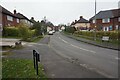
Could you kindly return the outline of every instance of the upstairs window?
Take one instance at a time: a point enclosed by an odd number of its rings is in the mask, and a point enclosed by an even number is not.
[[[118,22],[120,22],[120,16],[118,19]]]
[[[19,21],[21,20],[17,19],[17,23],[21,22]]]
[[[91,21],[94,23],[95,23],[95,20]]]
[[[13,21],[13,17],[8,15],[7,16],[7,20],[12,21]]]
[[[106,19],[102,19],[102,23],[109,23],[110,22],[110,18],[104,18]]]

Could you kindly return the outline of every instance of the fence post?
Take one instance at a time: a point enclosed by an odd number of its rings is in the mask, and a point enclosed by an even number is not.
[[[36,53],[36,72],[38,76],[38,53]]]
[[[35,58],[36,54],[34,49],[33,52],[33,58],[34,68],[34,70],[36,66],[35,63]]]
[[[33,60],[34,64],[34,69],[36,69],[36,73],[38,76],[38,60],[40,63],[40,57],[39,53],[35,50],[33,50],[33,58],[34,62]]]

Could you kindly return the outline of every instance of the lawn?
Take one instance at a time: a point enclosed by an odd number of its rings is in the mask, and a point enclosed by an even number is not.
[[[33,61],[32,60],[22,59],[15,59],[7,58],[9,59],[3,58],[2,63],[2,78],[42,78],[46,80],[46,76],[43,70],[43,68],[42,64],[39,64],[39,75],[36,75],[36,72],[33,66]]]

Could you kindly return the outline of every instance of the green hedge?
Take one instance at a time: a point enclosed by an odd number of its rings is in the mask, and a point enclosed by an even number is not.
[[[102,38],[102,36],[109,36],[111,40],[112,39],[118,39],[120,36],[120,32],[116,31],[106,31],[108,32],[104,31],[97,31],[96,34],[97,38]],[[73,34],[86,36],[93,37],[94,37],[95,32],[91,31],[93,32],[87,31],[75,31],[77,32],[73,32],[75,33]]]
[[[73,34],[76,30],[75,27],[67,27],[65,30],[66,32],[71,33]]]
[[[4,27],[3,30],[3,36],[7,37],[5,36],[17,37],[15,36],[20,37],[19,29],[14,27]]]
[[[23,40],[27,40],[29,38],[34,37],[35,33],[35,30],[31,30],[27,27],[26,26],[23,26],[19,27],[4,27],[3,32],[3,36],[6,37],[19,37],[23,39]]]

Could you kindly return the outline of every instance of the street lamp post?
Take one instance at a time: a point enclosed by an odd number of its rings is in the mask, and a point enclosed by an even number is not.
[[[94,33],[94,40],[96,40],[96,26],[97,28],[96,21],[97,23],[96,18],[96,0],[95,1],[95,22]]]

